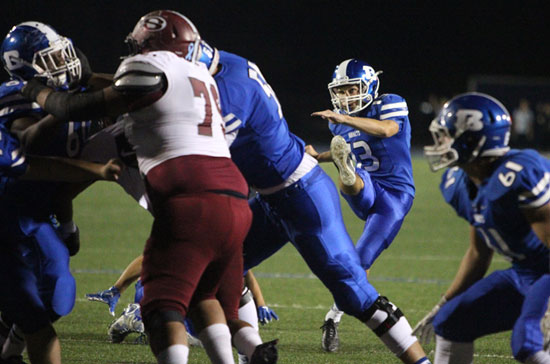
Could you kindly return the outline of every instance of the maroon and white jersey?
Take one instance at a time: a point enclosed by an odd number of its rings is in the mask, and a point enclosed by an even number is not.
[[[194,64],[168,51],[157,51],[144,54],[139,54],[126,59],[119,65],[119,70],[131,67],[131,63],[144,64],[149,64],[163,72],[167,82],[167,87],[162,97],[150,105],[130,112],[124,116],[125,132],[129,142],[135,146],[140,171],[145,175],[155,166],[169,159],[187,155],[200,155],[231,158],[225,138],[219,103],[217,86],[204,64]]]

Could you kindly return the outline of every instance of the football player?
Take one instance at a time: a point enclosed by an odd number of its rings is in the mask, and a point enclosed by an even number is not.
[[[85,119],[126,114],[125,127],[130,142],[135,146],[140,172],[145,176],[147,192],[155,219],[151,235],[145,248],[141,274],[144,290],[141,306],[145,328],[148,333],[151,348],[159,363],[187,362],[188,351],[184,319],[189,311],[208,356],[215,363],[233,363],[230,332],[225,323],[226,319],[232,326],[234,343],[254,363],[274,363],[278,360],[274,343],[262,344],[258,333],[249,325],[236,319],[242,279],[242,241],[250,225],[251,215],[246,200],[248,186],[231,160],[223,131],[216,84],[204,66],[198,63],[200,36],[195,26],[185,17],[177,12],[164,10],[150,13],[141,18],[127,40],[134,51],[119,67],[112,85],[97,92],[76,94],[57,92],[35,80],[28,83],[21,91],[61,120]],[[219,289],[223,279],[223,290]]]
[[[2,276],[4,281],[13,283],[3,285],[0,306],[3,316],[9,324],[15,323],[6,340],[0,360],[20,361],[11,357],[20,354],[23,345],[22,336],[26,339],[30,362],[60,362],[59,342],[52,324],[58,318],[69,313],[74,305],[75,283],[68,266],[69,252],[60,237],[65,232],[50,222],[50,215],[56,212],[57,203],[56,192],[61,184],[25,181],[28,176],[54,174],[54,181],[87,181],[97,178],[97,172],[93,175],[79,170],[68,179],[54,165],[61,163],[74,167],[81,165],[98,167],[81,161],[39,156],[27,156],[27,174],[20,179],[4,178],[2,182],[2,198],[0,204],[2,219],[1,233],[6,244],[2,248],[6,250],[2,255]],[[0,50],[4,67],[9,72],[11,80],[0,85],[0,126],[16,134],[23,140],[27,140],[27,127],[45,115],[38,105],[30,102],[19,94],[23,81],[36,76],[56,88],[68,88],[70,84],[79,82],[81,75],[81,65],[70,40],[56,33],[50,26],[37,22],[24,22],[12,28],[2,43]],[[23,147],[37,154],[70,157],[77,156],[80,137],[87,129],[87,123],[78,123],[54,134],[40,147],[27,143]],[[112,180],[119,175],[119,166],[111,163],[109,168]],[[5,149],[2,154],[7,157],[10,150]],[[21,345],[10,345],[10,341],[17,341]]]
[[[358,255],[344,225],[337,191],[329,176],[318,166],[318,161],[305,152],[305,143],[289,130],[277,97],[256,64],[237,55],[215,49],[202,42],[202,59],[207,65],[218,85],[222,112],[224,116],[232,157],[250,185],[258,192],[249,202],[254,215],[253,223],[244,245],[245,269],[252,268],[276,252],[289,241],[295,246],[310,268],[330,290],[339,306],[347,313],[356,317],[374,331],[388,348],[405,363],[430,363],[414,335],[406,319],[398,308],[378,293],[368,281]]]
[[[378,94],[379,82],[378,73],[366,62],[355,59],[348,59],[338,65],[328,86],[334,110],[315,111],[311,116],[318,116],[329,121],[328,126],[334,136],[329,151],[317,153],[311,145],[305,149],[320,162],[334,161],[339,171],[338,185],[342,195],[356,215],[365,222],[363,231],[356,244],[362,267],[367,271],[376,259],[393,241],[412,205],[415,191],[410,152],[411,129],[406,101],[402,97],[395,94]],[[336,351],[339,345],[338,326],[343,313],[335,304],[326,315],[323,327],[322,346],[325,351]]]
[[[434,139],[434,145],[425,147],[425,154],[433,171],[448,167],[442,177],[440,188],[444,198],[460,216],[470,223],[470,244],[452,283],[436,306],[417,325],[414,331],[424,341],[429,340],[431,332],[436,331],[435,364],[473,363],[474,341],[481,336],[513,329],[512,347],[515,358],[525,363],[550,364],[550,354],[543,351],[543,335],[541,331],[541,321],[547,308],[550,288],[548,281],[550,249],[550,162],[534,150],[514,150],[509,147],[511,120],[509,113],[499,101],[489,95],[478,93],[465,93],[457,96],[448,101],[429,127]],[[512,267],[486,274],[494,252],[501,254],[512,263]]]

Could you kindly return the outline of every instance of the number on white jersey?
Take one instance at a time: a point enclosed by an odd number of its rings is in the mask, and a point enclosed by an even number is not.
[[[214,85],[210,85],[210,91],[209,93],[205,83],[201,80],[191,77],[189,77],[194,93],[195,97],[203,98],[205,101],[205,117],[202,123],[198,124],[198,131],[199,135],[212,136],[212,104],[211,99],[213,98],[217,109],[221,116],[221,111],[218,94]]]

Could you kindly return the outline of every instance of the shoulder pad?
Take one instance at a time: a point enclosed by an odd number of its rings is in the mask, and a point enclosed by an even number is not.
[[[151,64],[143,62],[133,61],[135,62],[129,62],[121,66],[117,71],[114,77],[114,89],[122,92],[137,91],[143,91],[147,92],[162,89],[166,83],[166,78],[163,71]]]
[[[495,170],[488,183],[488,190],[490,191],[489,200],[495,200],[508,197],[514,199],[520,207],[527,208],[536,208],[542,206],[550,201],[550,163],[536,152],[528,150],[509,152],[508,156]]]

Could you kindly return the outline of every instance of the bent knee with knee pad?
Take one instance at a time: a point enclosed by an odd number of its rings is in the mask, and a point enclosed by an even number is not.
[[[155,311],[150,313],[146,316],[142,317],[144,324],[145,330],[148,332],[155,331],[164,327],[166,323],[173,322],[179,322],[185,325],[185,320],[183,316],[179,311],[174,311],[169,310],[165,311]]]
[[[400,356],[412,345],[417,341],[415,336],[412,335],[412,329],[407,320],[404,316],[400,309],[393,304],[385,297],[379,296],[375,302],[364,313],[360,320],[366,324],[396,356]]]

